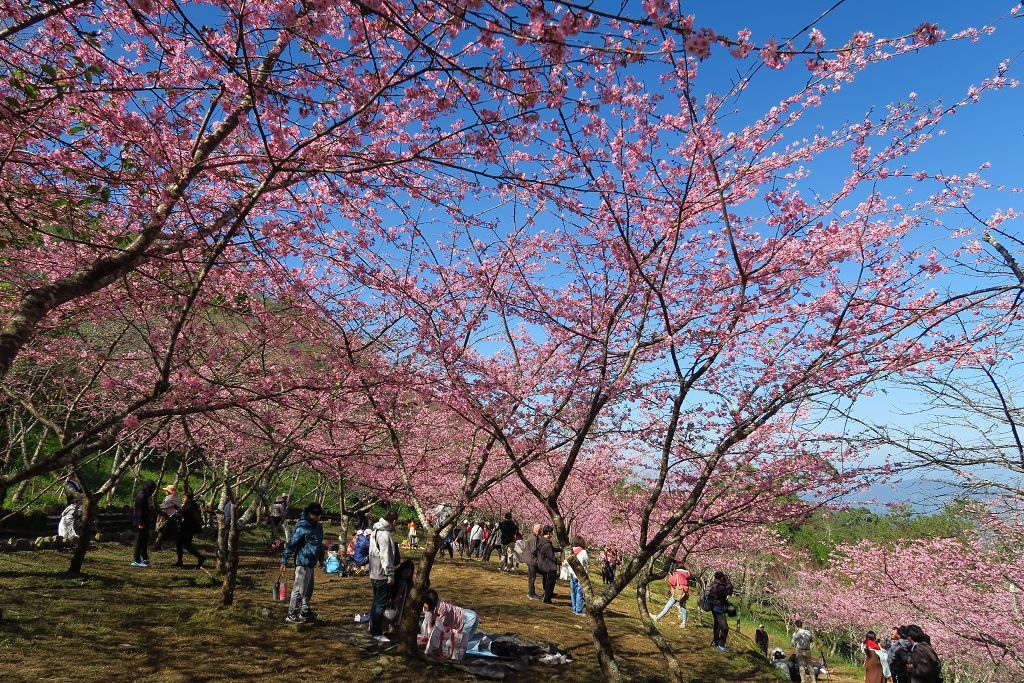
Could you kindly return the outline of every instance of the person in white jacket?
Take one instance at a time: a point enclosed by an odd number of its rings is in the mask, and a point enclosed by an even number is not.
[[[374,639],[383,642],[391,642],[383,633],[384,613],[390,601],[390,588],[394,583],[395,568],[398,562],[398,550],[392,536],[393,525],[397,522],[398,516],[396,511],[390,510],[373,526],[369,547],[369,575],[373,591],[373,600],[370,612],[369,632]]]

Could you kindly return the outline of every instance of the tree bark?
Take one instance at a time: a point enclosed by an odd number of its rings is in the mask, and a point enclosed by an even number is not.
[[[620,683],[624,680],[614,654],[614,650],[605,620],[603,610],[588,610],[587,612],[593,622],[592,634],[598,657],[598,662],[601,669],[603,680],[609,683]]]
[[[417,637],[419,618],[424,598],[430,587],[430,574],[437,554],[441,546],[441,536],[437,530],[431,529],[423,554],[418,564],[412,587],[405,606],[402,620],[398,627],[398,651],[407,656],[418,655]]]
[[[666,663],[669,680],[675,683],[683,683],[684,679],[682,673],[679,660],[675,655],[674,651],[656,626],[654,619],[650,616],[651,612],[647,602],[647,594],[650,581],[649,570],[646,570],[638,578],[636,592],[636,599],[641,622],[644,626],[647,635],[659,650]]]
[[[72,555],[68,571],[72,575],[78,575],[82,574],[82,568],[96,525],[98,510],[97,502],[85,478],[76,468],[75,472],[76,478],[82,488],[81,499],[83,506],[83,512],[82,531],[79,536]]]
[[[222,588],[222,605],[229,606],[233,604],[234,594],[237,583],[237,574],[239,562],[239,541],[241,526],[238,522],[238,516],[233,509],[227,536],[227,547],[224,577]]]

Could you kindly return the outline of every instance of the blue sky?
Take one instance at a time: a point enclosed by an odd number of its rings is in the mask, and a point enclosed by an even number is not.
[[[994,74],[1001,59],[1017,58],[1007,75],[1024,81],[1024,18],[1009,18],[1015,0],[978,0],[971,2],[904,0],[847,0],[816,24],[825,35],[829,46],[841,45],[856,31],[869,31],[879,38],[905,35],[924,22],[935,22],[948,36],[968,27],[997,26],[996,33],[973,43],[966,41],[937,45],[889,63],[876,65],[833,100],[827,114],[834,122],[846,116],[857,118],[870,106],[905,100],[910,92],[918,93],[919,101],[952,101],[964,95],[970,86]],[[921,158],[943,169],[972,169],[987,161],[993,165],[987,176],[997,182],[1024,184],[1021,158],[1024,153],[1024,88],[1007,89],[979,106],[965,108],[945,126],[949,134],[927,147]],[[811,22],[835,3],[831,0],[822,2],[805,0],[792,2],[702,2],[684,6],[696,16],[695,27],[708,26],[730,37],[743,27],[753,31],[752,40],[758,44],[771,37],[788,37]],[[746,97],[762,98],[765,104],[807,77],[802,66],[794,64],[780,72],[759,73]],[[749,63],[733,60],[719,46],[707,66],[724,77]]]

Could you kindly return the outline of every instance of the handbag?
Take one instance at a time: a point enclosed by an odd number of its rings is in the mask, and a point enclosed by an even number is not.
[[[283,573],[280,573],[274,585],[273,594],[273,599],[281,601],[286,600],[287,596],[287,588]]]

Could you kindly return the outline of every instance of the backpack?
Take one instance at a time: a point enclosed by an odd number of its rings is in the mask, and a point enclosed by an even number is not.
[[[324,571],[329,574],[338,574],[342,573],[342,564],[338,554],[330,553],[325,561],[324,567]]]
[[[701,610],[706,611],[712,611],[713,605],[713,599],[710,592],[710,587],[701,593],[698,599],[698,605]]]

